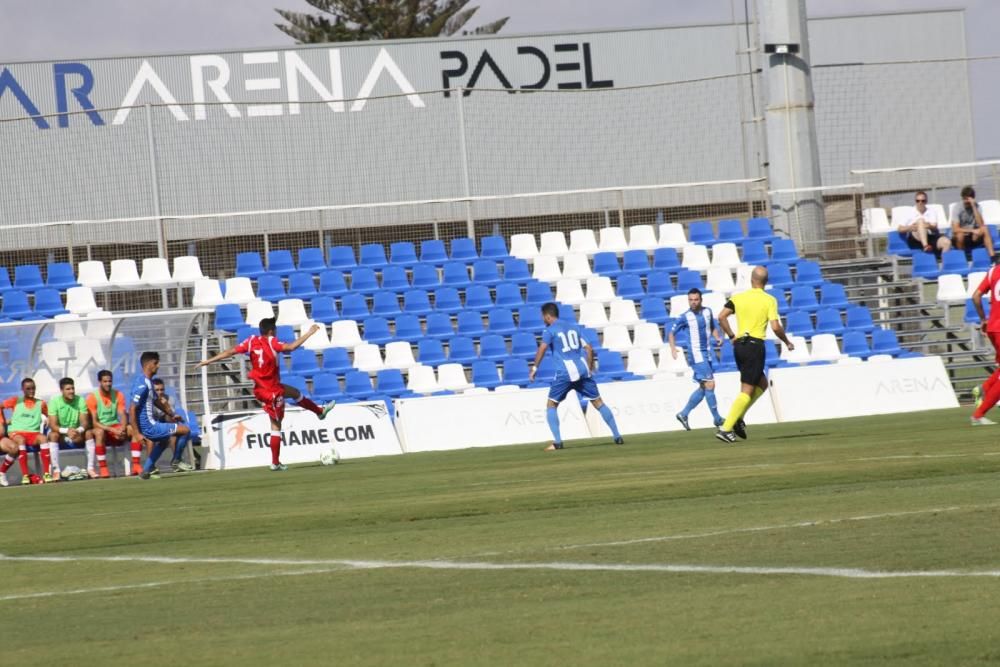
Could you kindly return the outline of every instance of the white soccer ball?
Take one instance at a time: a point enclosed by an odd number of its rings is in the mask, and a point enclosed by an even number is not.
[[[323,451],[320,456],[320,463],[325,466],[334,465],[340,460],[339,453],[333,448]]]

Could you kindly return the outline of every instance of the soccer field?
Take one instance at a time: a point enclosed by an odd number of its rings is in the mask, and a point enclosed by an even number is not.
[[[63,484],[3,490],[1,616],[5,621],[3,664],[475,665],[984,664],[1000,660],[1000,428],[969,428],[966,409],[910,415],[751,427],[749,441],[726,447],[709,430],[628,438],[624,448],[601,441],[570,443],[564,452],[544,453],[538,445],[349,461],[334,467],[296,466],[283,475],[261,470]]]

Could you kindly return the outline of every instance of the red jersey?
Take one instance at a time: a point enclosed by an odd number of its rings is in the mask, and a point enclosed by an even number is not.
[[[991,332],[1000,333],[1000,265],[993,265],[977,289],[981,294],[990,298],[992,306],[989,315],[987,325],[987,332]]]
[[[272,336],[266,336],[252,335],[234,349],[238,352],[249,356],[252,368],[248,375],[256,385],[267,387],[277,387],[280,383],[280,372],[279,367],[280,363],[278,355],[284,349],[284,345],[276,338]]]

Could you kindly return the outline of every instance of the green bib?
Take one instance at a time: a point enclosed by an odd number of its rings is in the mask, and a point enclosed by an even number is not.
[[[17,404],[13,411],[9,426],[10,432],[40,432],[42,417],[41,409],[42,401],[38,399],[34,399],[34,407],[29,409],[26,405],[23,396],[18,398]]]
[[[106,405],[98,389],[93,394],[97,408],[96,413],[96,417],[98,422],[104,425],[116,425],[119,423],[117,407],[117,393],[112,387],[111,394],[111,402]]]

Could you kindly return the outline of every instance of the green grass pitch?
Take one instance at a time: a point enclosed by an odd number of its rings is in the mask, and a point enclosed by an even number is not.
[[[71,483],[0,490],[2,664],[203,665],[868,665],[979,665],[1000,663],[1000,428],[971,428],[965,409],[871,418],[751,427],[749,440],[730,447],[716,441],[710,431],[630,437],[622,448],[601,440],[570,444],[563,452],[545,453],[536,445],[348,461],[334,467],[295,466],[285,474],[259,470]]]

